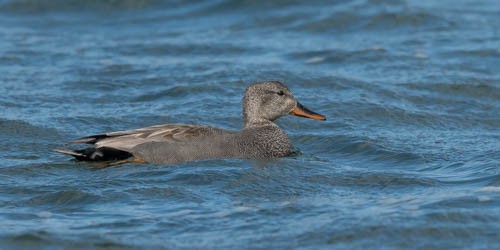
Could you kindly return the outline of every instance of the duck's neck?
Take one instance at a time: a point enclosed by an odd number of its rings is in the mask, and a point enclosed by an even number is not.
[[[243,99],[243,110],[244,128],[255,127],[266,125],[275,125],[269,118],[265,118],[262,114],[263,114],[262,108],[260,107],[259,102],[255,100],[255,96],[253,96],[247,91]]]
[[[245,116],[244,123],[244,129],[247,128],[257,127],[264,126],[274,126],[278,127],[274,122],[269,120],[260,118],[261,119],[252,118],[254,119],[249,119],[246,117]]]
[[[244,128],[255,127],[261,126],[272,125],[277,126],[274,122],[270,120],[259,115],[259,111],[254,107],[245,105],[243,108]]]

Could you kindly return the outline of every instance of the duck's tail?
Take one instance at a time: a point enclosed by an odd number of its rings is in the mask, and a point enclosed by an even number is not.
[[[119,161],[128,159],[134,156],[130,153],[125,151],[107,147],[97,148],[90,147],[83,149],[79,150],[59,149],[54,149],[54,151],[60,153],[73,156],[80,161],[106,162],[113,161]]]
[[[86,156],[84,154],[80,153],[75,150],[58,149],[54,149],[53,151],[63,154],[74,156],[77,159],[84,159]]]

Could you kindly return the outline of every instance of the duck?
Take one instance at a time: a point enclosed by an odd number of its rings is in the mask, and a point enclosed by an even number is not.
[[[56,152],[73,156],[77,161],[97,162],[109,166],[135,162],[138,163],[173,164],[190,161],[223,158],[237,158],[258,159],[286,157],[294,153],[294,148],[288,136],[274,121],[282,116],[289,115],[317,120],[326,120],[325,116],[310,110],[297,101],[287,86],[277,81],[267,81],[250,84],[246,89],[243,99],[243,127],[239,132],[205,125],[165,124],[152,126],[131,130],[106,133],[88,136],[72,141],[73,144],[88,144],[92,146],[81,149],[55,149]]]

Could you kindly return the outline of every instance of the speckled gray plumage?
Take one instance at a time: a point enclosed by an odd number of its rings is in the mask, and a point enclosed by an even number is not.
[[[292,151],[292,144],[284,132],[276,125],[265,125],[261,126],[245,128],[238,132],[225,130],[213,127],[205,126],[194,126],[189,129],[198,131],[193,137],[179,140],[155,141],[139,144],[128,151],[148,162],[155,163],[166,163],[168,164],[187,161],[216,158],[260,158],[281,157],[289,155]],[[187,125],[175,125],[181,127]]]
[[[135,130],[114,132],[106,134],[86,137],[74,142],[81,143],[93,144],[97,151],[101,148],[111,149],[130,153],[134,157],[150,163],[163,163],[168,164],[196,160],[216,158],[262,158],[283,157],[293,153],[291,141],[281,128],[276,125],[273,121],[280,117],[288,114],[299,105],[286,86],[279,82],[260,82],[250,85],[246,90],[243,99],[243,113],[244,125],[242,131],[231,131],[209,126],[183,125],[179,124],[159,125]],[[58,152],[72,155],[78,158],[84,157],[77,151],[59,150]]]

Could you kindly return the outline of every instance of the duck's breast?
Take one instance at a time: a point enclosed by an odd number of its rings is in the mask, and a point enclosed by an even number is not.
[[[272,158],[288,156],[293,152],[292,144],[287,135],[278,126],[275,125],[271,126],[264,126],[244,129],[241,134],[241,137],[239,141],[239,148],[242,150],[245,157],[252,158]]]

